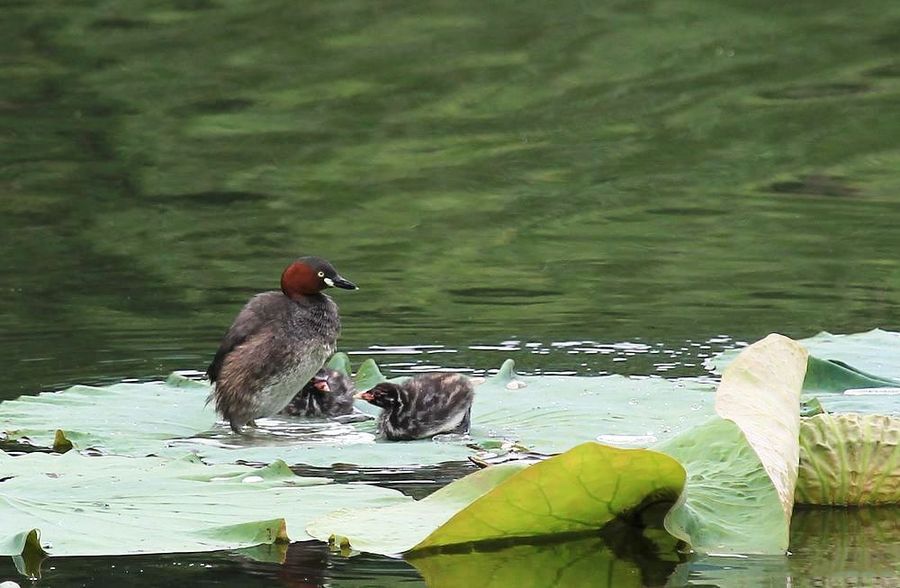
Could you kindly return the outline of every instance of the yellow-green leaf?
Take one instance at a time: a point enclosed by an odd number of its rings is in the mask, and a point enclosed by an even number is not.
[[[621,449],[590,442],[578,446],[560,455],[524,469],[516,463],[492,467],[457,481],[435,494],[414,504],[375,510],[344,510],[315,521],[306,530],[317,538],[345,537],[352,548],[379,553],[397,553],[409,550],[426,550],[449,545],[505,539],[539,537],[598,530],[618,517],[626,516],[651,503],[676,500],[684,485],[685,472],[676,460],[658,452],[642,449]]]
[[[676,500],[684,486],[685,471],[677,461],[661,453],[643,449],[621,449],[594,443],[584,443],[558,456],[523,470],[454,516],[414,548],[422,549],[454,544],[521,537],[533,537],[599,529],[614,519],[636,511],[648,503]]]

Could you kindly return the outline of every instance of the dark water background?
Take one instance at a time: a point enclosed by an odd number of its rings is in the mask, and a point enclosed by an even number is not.
[[[900,3],[888,0],[861,3],[746,1],[401,2],[256,0],[2,1],[0,27],[0,399],[81,383],[160,377],[176,369],[203,369],[235,312],[251,293],[275,287],[282,267],[297,253],[323,254],[362,289],[337,294],[345,324],[341,348],[378,358],[389,373],[444,366],[484,371],[513,356],[524,372],[697,374],[703,355],[776,331],[795,337],[900,326]],[[54,560],[43,582],[61,586],[103,583],[154,585],[169,577],[200,585],[389,584],[420,579],[407,563],[379,558],[335,559],[317,547],[295,548],[294,565],[265,567],[234,556],[175,556]],[[774,562],[776,585],[814,576],[810,563],[830,562],[825,578],[837,585],[889,569],[840,546],[868,544],[865,520],[880,520],[878,546],[900,544],[896,511],[799,536],[792,571]],[[751,572],[700,562],[701,574],[671,581],[731,584]],[[0,580],[14,574],[1,562]]]

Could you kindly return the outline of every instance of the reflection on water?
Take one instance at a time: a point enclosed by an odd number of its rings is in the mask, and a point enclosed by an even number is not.
[[[663,585],[683,558],[677,551],[677,541],[662,529],[662,520],[671,504],[658,504],[649,507],[640,515],[641,522],[613,522],[599,533],[581,534],[564,539],[558,538],[535,541],[505,541],[473,550],[464,546],[454,546],[412,557],[408,560],[419,570],[430,588],[477,585],[492,588],[512,586],[596,586],[601,587],[656,586]]]
[[[680,566],[670,581],[673,585],[720,586],[793,586],[798,585],[831,586],[895,586],[900,576],[900,507],[880,507],[856,509],[796,509],[792,520],[790,557],[697,558]]]
[[[798,510],[793,517],[791,531],[792,535],[790,566],[791,574],[796,578],[808,578],[824,583],[846,579],[847,583],[853,582],[857,585],[895,585],[900,574],[900,507],[833,509],[827,508]]]
[[[170,585],[198,587],[229,586],[255,587],[384,586],[424,586],[422,579],[412,566],[401,560],[364,555],[348,558],[331,554],[326,544],[319,542],[307,542],[227,553],[181,554],[150,556],[71,558],[54,558],[45,562],[41,581],[37,586],[121,586],[153,588]],[[18,578],[9,558],[0,558],[0,580]]]
[[[177,369],[204,369],[233,315],[252,293],[275,286],[282,267],[300,251],[327,256],[362,288],[341,297],[344,350],[382,357],[386,373],[400,374],[442,367],[482,374],[512,356],[523,373],[693,375],[712,352],[777,331],[794,336],[900,327],[900,199],[899,3],[888,0],[807,6],[772,1],[713,3],[696,0],[418,3],[136,0],[126,5],[89,0],[76,3],[6,2],[0,28],[0,118],[5,129],[0,146],[0,358],[0,400],[70,385],[162,377]],[[355,583],[418,581],[407,563],[364,556],[343,560],[318,551],[296,567],[255,564],[227,555],[52,560],[54,585],[120,583],[159,585],[177,573],[194,585]],[[700,583],[730,583],[738,567],[712,560],[679,566],[675,576]],[[426,472],[432,481],[407,486],[422,494],[463,472],[453,467]],[[819,560],[814,550],[795,549],[790,575]],[[838,551],[828,581],[841,584],[847,559]],[[849,541],[867,529],[849,524],[827,537]],[[882,545],[897,544],[898,532],[887,528]],[[780,559],[773,577],[779,585],[787,578]],[[891,569],[866,559],[874,571]]]
[[[411,560],[412,564],[419,570],[429,588],[468,586],[483,586],[491,588],[503,588],[511,586],[595,586],[603,588],[636,587],[647,585],[661,585],[675,567],[675,561],[657,560],[652,552],[645,553],[640,562],[618,555],[600,537],[537,545],[521,545],[490,551],[435,555]]]
[[[279,415],[274,417],[255,419],[256,426],[236,435],[226,423],[220,422],[211,430],[188,438],[173,440],[167,445],[182,447],[187,451],[195,451],[198,445],[212,446],[227,449],[233,449],[258,446],[271,447],[294,445],[314,446],[319,445],[333,446],[375,443],[374,424],[370,427],[372,431],[361,431],[345,421],[325,419],[314,419],[283,417]],[[370,415],[361,415],[363,420],[371,420]]]
[[[498,358],[468,346],[505,341],[641,341],[670,348],[722,334],[749,341],[775,329],[794,336],[898,326],[898,154],[896,3],[884,0],[807,12],[767,0],[710,7],[708,1],[506,4],[486,8],[479,2],[399,3],[377,7],[360,0],[285,6],[283,2],[129,2],[129,10],[92,0],[76,4],[14,3],[5,8],[0,116],[5,122],[0,208],[7,230],[0,237],[0,349],[7,360],[0,398],[77,382],[157,375],[204,365],[235,312],[252,292],[276,286],[280,269],[298,252],[317,252],[334,260],[362,289],[339,298],[345,319],[343,348],[357,351],[372,345],[440,345],[460,351],[451,364],[481,370],[496,367]],[[527,357],[519,363],[524,370],[611,371],[603,357]]]
[[[598,536],[529,545],[521,544],[478,551],[463,551],[435,554],[406,561],[364,554],[347,557],[329,551],[328,546],[317,541],[268,546],[225,553],[119,557],[53,558],[45,563],[42,583],[55,586],[100,585],[157,586],[173,582],[193,586],[320,586],[399,585],[422,586],[551,587],[588,586],[616,588],[628,586],[713,586],[728,587],[813,585],[836,586],[894,586],[900,574],[900,543],[897,539],[900,512],[899,508],[797,510],[792,525],[792,555],[781,557],[687,557],[676,553],[674,542],[652,529],[621,527]],[[0,559],[0,579],[17,577],[10,559]]]

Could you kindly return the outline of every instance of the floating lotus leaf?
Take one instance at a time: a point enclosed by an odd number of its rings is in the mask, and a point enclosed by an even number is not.
[[[518,463],[510,463],[478,471],[448,485],[421,500],[378,509],[349,508],[335,511],[310,523],[306,530],[312,536],[343,548],[385,554],[395,554],[407,551],[416,545],[454,515],[511,476],[528,466]]]
[[[810,355],[808,359],[806,375],[804,382],[804,392],[811,393],[842,393],[849,389],[886,388],[900,388],[900,381],[867,373],[838,360],[824,360]]]
[[[660,445],[658,449],[678,459],[689,473],[684,495],[666,518],[666,526],[672,534],[688,542],[696,552],[778,554],[787,551],[799,456],[799,398],[806,367],[806,353],[796,342],[779,335],[771,335],[747,348],[727,368],[716,396],[716,411],[722,416]]]
[[[798,450],[783,452],[771,446],[788,437],[781,430],[799,427],[799,408],[797,399],[803,375],[804,353],[790,340],[776,336],[747,351],[745,358],[724,381],[718,397],[731,404],[721,410],[758,434],[756,450],[736,422],[718,418],[658,447],[683,461],[691,477],[687,489],[666,523],[671,531],[701,552],[752,553],[783,553],[787,547],[790,517],[781,498],[793,488],[790,462]],[[541,468],[566,460],[576,460],[578,448],[515,475],[452,517],[425,540],[413,547],[414,539],[422,534],[421,527],[414,537],[388,545],[382,542],[386,522],[425,520],[418,513],[428,499],[402,507],[372,511],[351,510],[333,514],[314,523],[310,533],[324,539],[330,537],[360,549],[387,553],[511,537],[522,537],[584,530],[584,519],[567,514],[563,527],[554,527],[555,518],[547,514],[555,503],[544,497],[577,486],[558,472],[546,476],[548,489],[535,481],[524,482],[529,475],[541,479]],[[590,470],[607,479],[615,478],[606,469],[612,460],[604,458]],[[780,493],[759,454],[780,467],[770,468],[784,485]],[[504,527],[504,504],[514,505],[513,523]],[[786,419],[772,419],[772,412],[794,413]],[[433,494],[435,503],[427,506],[429,510],[440,504],[439,496]],[[769,423],[773,433],[768,436],[762,423]],[[531,504],[528,498],[537,498],[539,504]],[[603,512],[594,505],[591,513]],[[454,483],[465,487],[466,479]],[[796,436],[790,445],[797,446]]]
[[[22,551],[39,528],[50,554],[127,553],[217,549],[308,537],[305,533],[349,547],[382,553],[427,553],[463,544],[560,536],[595,530],[642,510],[650,502],[679,500],[666,519],[666,528],[700,553],[783,553],[787,546],[802,436],[804,440],[804,477],[797,493],[801,500],[828,503],[883,503],[897,501],[897,419],[819,415],[800,426],[799,394],[804,377],[826,390],[835,381],[888,381],[833,362],[814,363],[819,373],[811,380],[805,351],[795,342],[774,334],[744,350],[727,369],[715,397],[708,384],[690,380],[666,381],[658,378],[518,376],[508,360],[497,374],[478,387],[473,412],[473,438],[517,440],[540,452],[565,452],[526,469],[521,463],[492,468],[460,480],[419,502],[370,486],[329,485],[325,480],[296,478],[279,458],[317,465],[345,462],[373,466],[434,463],[463,459],[471,453],[463,439],[395,443],[374,441],[374,423],[280,419],[262,420],[262,430],[238,437],[219,424],[206,402],[209,386],[173,375],[166,383],[122,384],[99,388],[82,387],[0,403],[0,428],[8,438],[71,451],[63,455],[32,454],[16,458],[0,453],[0,545],[8,554]],[[86,457],[78,452],[91,447],[105,454],[179,456],[189,449],[209,463],[245,460],[272,464],[262,470],[153,457]],[[617,448],[583,441],[598,437],[613,442],[645,444],[661,439],[655,450]],[[373,361],[361,365],[361,387],[384,378]],[[853,397],[850,393],[824,395],[824,405]],[[332,364],[343,370],[349,363],[339,356]],[[41,515],[46,509],[67,514],[54,518]],[[891,394],[870,394],[889,404]],[[713,402],[719,416],[711,418]]]
[[[24,440],[41,447],[52,447],[63,439],[57,437],[57,430],[77,449],[93,448],[109,454],[144,456],[160,452],[170,440],[190,436],[212,428],[216,421],[215,412],[206,403],[209,387],[182,377],[172,376],[166,382],[122,383],[101,387],[76,385],[62,392],[26,396],[0,403],[0,434],[12,440]]]
[[[368,358],[360,366],[355,378],[355,382],[358,389],[363,390],[369,389],[386,380],[374,360]]]
[[[688,473],[685,491],[666,519],[666,528],[675,536],[685,541],[698,553],[737,554],[783,554],[789,543],[789,519],[785,515],[779,496],[760,459],[735,423],[719,418],[713,418],[707,423],[655,447],[678,460]]]
[[[824,333],[799,341],[810,353],[803,385],[803,400],[820,402],[826,412],[857,412],[890,415],[900,415],[900,334],[876,329],[865,333],[849,335],[834,335]],[[741,348],[724,352],[707,361],[707,367],[718,372],[722,371],[740,354]]]
[[[900,504],[900,418],[878,415],[842,414],[820,414],[802,421],[800,473],[797,490],[798,503],[814,505],[865,505]]]
[[[307,522],[343,504],[385,506],[410,501],[396,491],[369,486],[331,484],[325,478],[302,478],[294,475],[282,461],[263,468],[232,465],[207,466],[194,458],[174,459],[107,457],[89,457],[72,452],[61,455],[34,453],[14,457],[0,451],[0,555],[22,555],[31,532],[38,529],[42,548],[51,556],[213,551],[281,541],[309,539],[304,530]]]
[[[684,470],[675,460],[663,454],[643,449],[621,449],[594,443],[585,443],[557,456],[527,468],[515,463],[492,467],[468,476],[415,503],[383,509],[352,509],[335,512],[312,523],[307,529],[310,534],[323,540],[347,544],[354,549],[387,554],[496,540],[560,535],[599,530],[617,518],[632,515],[649,504],[676,501],[684,484]]]
[[[337,370],[347,375],[351,375],[352,374],[349,356],[346,353],[340,352],[334,354],[327,364],[329,368]]]
[[[900,416],[900,388],[867,388],[865,389],[851,389],[839,394],[822,394],[814,396],[803,396],[809,400],[815,399],[819,401],[824,411],[834,413],[861,413],[877,415]]]
[[[848,388],[853,388],[900,385],[900,333],[875,329],[867,332],[843,335],[836,335],[825,332],[798,341],[811,355],[824,361],[829,361],[834,366],[814,366],[829,368],[830,373],[813,373],[809,383],[804,386],[806,391],[842,391]],[[719,373],[740,353],[741,349],[732,349],[717,355],[706,361],[707,367]],[[844,370],[834,370],[835,367],[849,368]]]
[[[190,450],[211,463],[268,463],[279,459],[289,463],[325,466],[340,462],[373,467],[423,465],[465,459],[472,454],[468,439],[452,438],[399,443],[375,441],[375,422],[342,422],[285,417],[258,420],[261,429],[242,436],[232,434],[225,425],[215,426],[216,415],[206,403],[209,386],[174,374],[164,383],[120,384],[104,387],[77,386],[58,393],[45,393],[0,403],[0,428],[10,439],[25,440],[42,447],[52,447],[57,430],[78,450],[93,448],[107,454],[138,456],[155,455],[180,455]],[[502,439],[516,441],[545,453],[561,452],[602,435],[605,442],[642,443],[668,438],[712,415],[712,386],[692,380],[669,381],[658,378],[531,376],[517,376],[509,360],[497,375],[476,387],[471,437],[477,439]],[[360,369],[363,379],[373,382],[382,378],[375,363],[367,360]],[[359,401],[358,408],[374,413],[373,406]],[[333,365],[346,365],[340,358]]]

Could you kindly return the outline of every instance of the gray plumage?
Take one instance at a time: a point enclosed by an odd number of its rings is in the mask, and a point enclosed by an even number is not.
[[[340,371],[322,367],[315,375],[281,412],[293,416],[318,417],[333,417],[351,414],[354,410],[354,395],[356,391],[353,381]]]
[[[285,268],[281,276],[281,291],[271,291],[256,295],[242,309],[227,332],[206,373],[214,387],[208,401],[214,400],[217,411],[228,421],[235,432],[240,432],[244,425],[256,418],[274,415],[283,409],[334,352],[340,327],[337,305],[321,291],[330,287],[355,290],[356,286],[338,274],[332,265],[321,257],[305,256],[297,259]]]
[[[215,407],[237,433],[252,419],[274,415],[282,410],[334,352],[340,327],[337,305],[326,295],[320,293],[307,295],[293,299],[278,290],[257,294],[245,305],[226,334],[207,372],[208,377],[215,386],[209,400],[215,400]]]
[[[416,376],[399,384],[385,382],[357,396],[383,409],[378,418],[379,433],[388,440],[407,440],[428,438],[441,433],[467,433],[469,429],[471,408],[474,397],[474,389],[470,380],[464,375],[453,373],[429,373]]]

